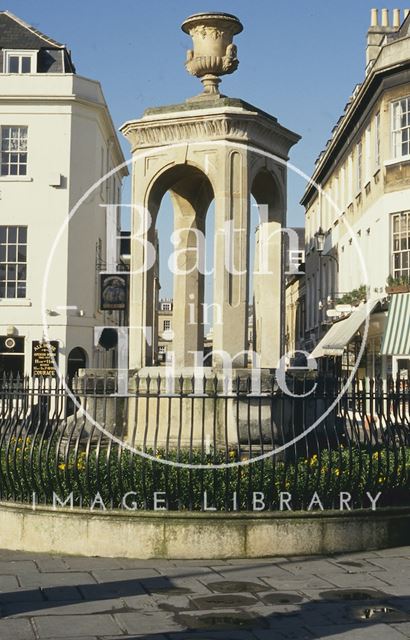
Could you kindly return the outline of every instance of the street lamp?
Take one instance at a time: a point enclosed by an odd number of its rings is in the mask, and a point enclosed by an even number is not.
[[[314,235],[315,241],[315,247],[318,254],[321,255],[323,252],[325,241],[325,233],[322,228],[321,225]]]
[[[326,235],[321,226],[320,226],[314,235],[315,248],[320,260],[322,256],[324,248]],[[339,272],[339,261],[334,255],[330,253],[326,253],[323,257],[325,257],[335,261],[337,266],[337,272]]]

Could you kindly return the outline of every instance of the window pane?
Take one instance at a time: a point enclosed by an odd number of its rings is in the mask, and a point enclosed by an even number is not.
[[[7,232],[7,227],[5,226],[0,226],[0,243],[4,243],[6,242]]]
[[[23,56],[21,60],[21,72],[24,73],[30,73],[31,71],[31,57]]]
[[[17,227],[15,226],[9,226],[8,229],[8,242],[11,243],[16,243],[17,239]]]
[[[8,262],[16,262],[16,245],[9,245],[8,250],[8,254],[7,258]]]
[[[21,226],[20,228],[19,226],[19,233],[18,235],[20,244],[21,243],[26,243],[27,241],[27,227],[25,227]]]
[[[12,283],[8,282],[10,283],[7,283],[6,294],[8,298],[15,298],[16,296],[16,286],[14,282]]]
[[[10,56],[8,59],[8,72],[13,73],[18,73],[19,71],[19,58],[16,56]]]

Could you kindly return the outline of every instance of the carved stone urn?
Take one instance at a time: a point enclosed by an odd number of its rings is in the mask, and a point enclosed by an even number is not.
[[[211,94],[215,95],[219,94],[218,86],[221,81],[219,76],[232,73],[238,68],[237,48],[233,41],[234,36],[242,31],[243,27],[238,18],[231,14],[210,12],[196,14],[187,18],[181,26],[182,30],[191,36],[193,41],[193,50],[188,50],[185,66],[188,72],[200,79],[204,87],[204,91],[202,95],[207,96]]]

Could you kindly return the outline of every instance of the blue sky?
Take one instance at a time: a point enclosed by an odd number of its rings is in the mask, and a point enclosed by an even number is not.
[[[275,115],[283,125],[301,134],[303,138],[290,154],[292,162],[309,174],[317,155],[323,147],[355,84],[363,79],[365,60],[365,38],[370,19],[370,7],[376,6],[374,0],[346,0],[342,1],[326,0],[143,0],[71,0],[65,3],[47,0],[3,0],[3,6],[54,38],[67,44],[71,49],[78,73],[100,80],[116,126],[120,126],[125,120],[141,116],[146,107],[178,102],[197,93],[201,86],[198,80],[188,75],[184,68],[185,52],[191,41],[180,29],[181,22],[190,13],[216,9],[235,13],[244,23],[244,31],[236,38],[240,66],[235,74],[223,78],[223,92],[231,96],[240,97]],[[290,176],[289,193],[289,222],[296,224],[303,223],[303,211],[297,204],[305,186],[300,178]],[[384,0],[383,6],[393,8],[398,4]],[[128,145],[125,140],[122,146],[128,158]]]
[[[115,124],[118,128],[125,120],[140,117],[146,107],[181,102],[200,91],[201,86],[198,80],[188,75],[184,68],[185,52],[192,42],[180,29],[180,24],[187,15],[200,11],[219,10],[236,14],[244,24],[244,30],[236,39],[240,64],[237,73],[223,78],[222,91],[230,96],[243,98],[276,116],[280,123],[300,134],[303,138],[291,152],[291,161],[307,174],[311,173],[315,159],[324,146],[354,86],[364,78],[366,33],[370,22],[370,7],[377,6],[373,0],[309,0],[115,0],[71,0],[65,3],[47,0],[3,0],[3,9],[8,9],[40,30],[70,47],[78,73],[100,80]],[[305,186],[301,178],[294,174],[289,176],[288,209],[288,225],[303,225],[303,211],[298,203]],[[125,156],[129,157],[128,142],[122,140]],[[398,5],[385,0],[382,5],[391,9]]]

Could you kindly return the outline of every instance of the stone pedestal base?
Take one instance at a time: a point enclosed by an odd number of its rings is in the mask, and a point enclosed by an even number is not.
[[[127,396],[118,395],[116,371],[86,370],[76,381],[75,392],[88,415],[107,431],[140,450],[165,452],[173,450],[190,449],[209,454],[216,450],[226,451],[240,446],[242,450],[252,447],[253,454],[283,444],[283,438],[289,436],[292,419],[292,405],[274,392],[277,388],[274,376],[269,370],[261,372],[260,381],[252,386],[252,369],[236,369],[229,376],[212,368],[204,368],[199,377],[193,368],[185,368],[171,373],[166,367],[148,367],[130,374]],[[72,419],[83,438],[99,437],[101,431],[78,412]]]

